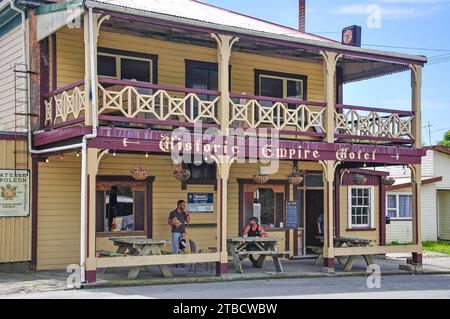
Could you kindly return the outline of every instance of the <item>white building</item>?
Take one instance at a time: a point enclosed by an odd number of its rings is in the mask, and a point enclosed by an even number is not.
[[[450,240],[450,148],[439,146],[434,146],[427,149],[427,155],[422,160],[422,237],[423,241],[432,240]],[[396,182],[394,185],[386,188],[386,214],[391,217],[391,224],[387,225],[386,231],[387,243],[392,242],[407,243],[412,241],[412,213],[411,200],[412,196],[411,181],[411,174],[408,168],[400,166],[390,167],[384,169],[390,172],[390,176],[395,178]]]

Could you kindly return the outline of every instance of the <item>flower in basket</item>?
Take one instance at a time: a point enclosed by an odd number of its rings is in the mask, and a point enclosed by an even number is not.
[[[367,177],[362,174],[355,174],[353,177],[353,183],[357,185],[365,185],[367,182]]]
[[[263,172],[262,167],[259,167],[257,171],[253,176],[254,181],[258,184],[264,184],[268,182],[269,178],[269,176]]]
[[[191,176],[191,172],[187,169],[186,169],[181,166],[177,166],[179,167],[176,167],[173,173],[174,176],[178,181],[183,182],[187,181]]]
[[[138,167],[131,170],[131,174],[134,179],[141,181],[147,179],[147,178],[150,174],[149,169],[147,168]]]
[[[288,175],[288,182],[293,185],[300,185],[303,180],[303,171],[291,164],[292,168],[292,172]]]
[[[391,186],[395,184],[395,179],[392,177],[383,177],[382,179],[382,183],[387,186]]]

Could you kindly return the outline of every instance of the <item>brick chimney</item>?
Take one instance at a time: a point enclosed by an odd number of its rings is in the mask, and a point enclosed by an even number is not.
[[[299,30],[303,32],[305,32],[306,26],[306,0],[299,0]]]

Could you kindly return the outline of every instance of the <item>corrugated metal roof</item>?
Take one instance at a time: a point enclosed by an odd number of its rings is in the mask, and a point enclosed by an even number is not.
[[[161,14],[198,21],[255,31],[264,32],[280,35],[286,35],[296,38],[326,42],[336,42],[336,41],[304,32],[291,28],[238,13],[194,0],[94,0],[94,2],[102,3]]]

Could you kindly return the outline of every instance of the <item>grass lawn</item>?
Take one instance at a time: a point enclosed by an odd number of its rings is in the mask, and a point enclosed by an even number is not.
[[[438,252],[440,253],[449,254],[450,256],[450,242],[436,241],[427,241],[422,243],[423,247],[423,250],[428,251]]]

